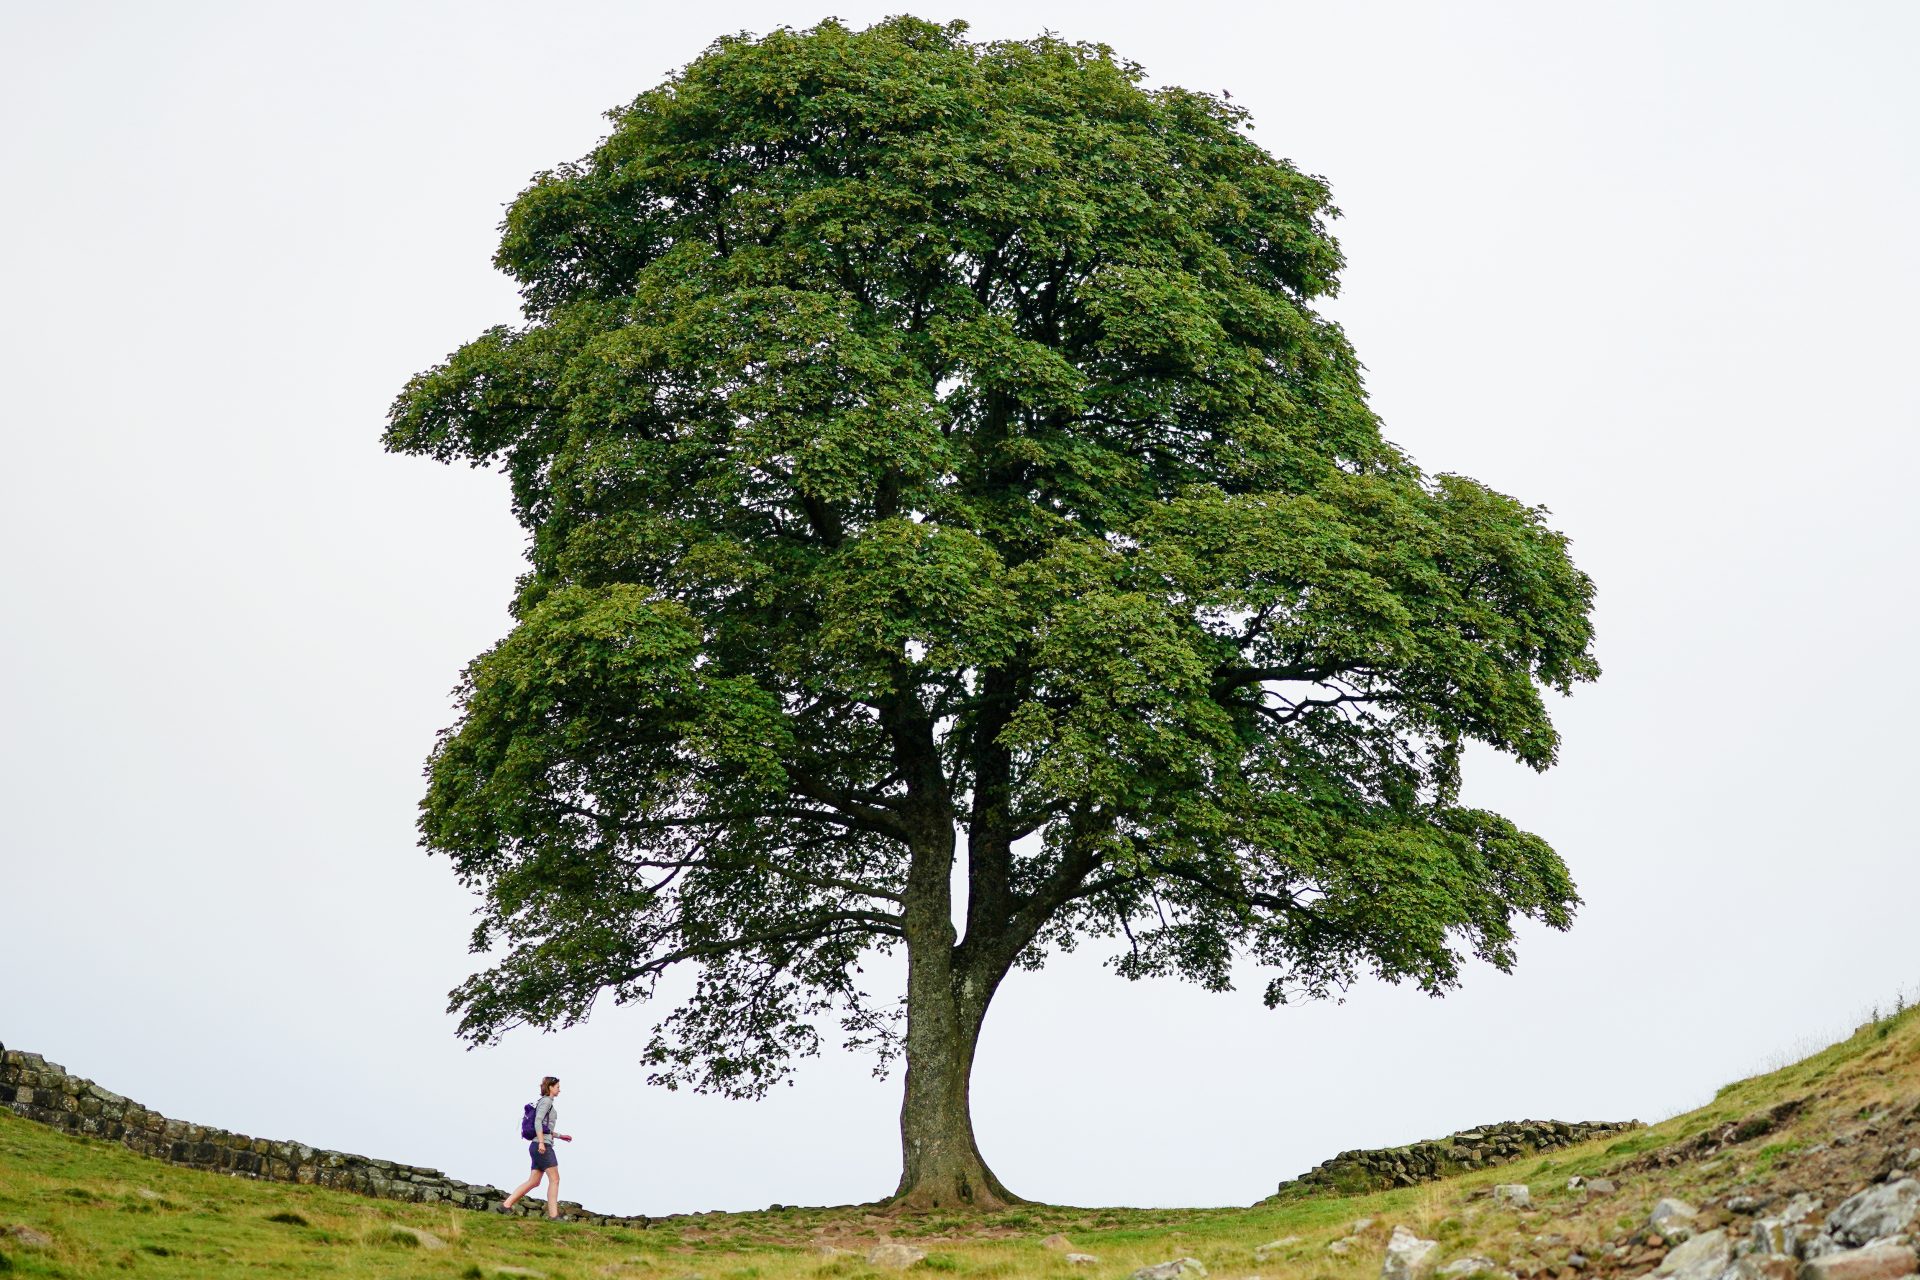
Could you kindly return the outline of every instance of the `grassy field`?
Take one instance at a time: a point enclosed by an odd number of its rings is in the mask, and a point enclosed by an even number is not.
[[[1190,1255],[1227,1280],[1356,1280],[1377,1275],[1387,1232],[1398,1223],[1440,1240],[1445,1258],[1481,1254],[1522,1275],[1586,1280],[1640,1273],[1633,1228],[1658,1196],[1683,1193],[1709,1205],[1713,1197],[1818,1166],[1836,1187],[1855,1174],[1834,1157],[1868,1150],[1845,1136],[1851,1124],[1877,1134],[1885,1108],[1920,1099],[1920,1023],[1911,1012],[1866,1026],[1849,1039],[1785,1069],[1730,1085],[1708,1106],[1612,1142],[1602,1141],[1428,1185],[1368,1196],[1289,1199],[1246,1208],[1147,1210],[1028,1206],[993,1217],[894,1217],[863,1207],[681,1216],[641,1229],[551,1224],[368,1199],[324,1189],[249,1181],[172,1167],[104,1142],[72,1138],[0,1111],[0,1272],[21,1276],[340,1277],[637,1277],[643,1280],[878,1280],[901,1275],[869,1266],[864,1251],[885,1238],[910,1243],[928,1253],[907,1279],[937,1271],[964,1280],[1118,1280],[1142,1265]],[[1807,1103],[1790,1121],[1717,1154],[1705,1150],[1729,1126],[1797,1098]],[[1537,1206],[1524,1212],[1495,1204],[1486,1193],[1492,1183],[1529,1183]],[[1594,1201],[1566,1188],[1570,1175],[1616,1174],[1619,1193]],[[1040,1241],[1055,1232],[1099,1261],[1075,1266]],[[1345,1254],[1329,1252],[1329,1242],[1354,1235]],[[1295,1242],[1255,1253],[1286,1236]],[[1373,1220],[1354,1237],[1356,1220]]]

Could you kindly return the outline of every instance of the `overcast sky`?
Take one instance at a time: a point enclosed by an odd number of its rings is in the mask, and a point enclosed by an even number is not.
[[[988,37],[1059,34],[1109,43],[1160,82],[1234,94],[1267,148],[1332,181],[1349,265],[1338,301],[1390,436],[1431,471],[1460,471],[1550,510],[1597,586],[1601,681],[1558,706],[1563,762],[1542,777],[1483,755],[1470,760],[1467,796],[1546,836],[1570,863],[1587,902],[1572,933],[1528,932],[1514,976],[1479,969],[1447,1000],[1364,986],[1343,1005],[1265,1012],[1254,980],[1230,996],[1111,977],[1097,949],[1008,981],[987,1023],[972,1095],[982,1151],[1013,1191],[1061,1203],[1245,1204],[1339,1149],[1410,1141],[1497,1119],[1658,1119],[1914,988],[1916,632],[1920,169],[1920,6],[1906,4],[995,3],[919,8]],[[898,1176],[898,1084],[834,1054],[759,1105],[670,1094],[644,1086],[645,1011],[608,1009],[587,1028],[463,1052],[444,995],[468,970],[469,899],[413,842],[420,769],[462,664],[502,635],[521,544],[500,477],[382,453],[383,411],[407,377],[516,309],[512,288],[488,266],[502,208],[536,171],[587,152],[620,105],[732,30],[808,25],[831,10],[795,4],[50,4],[0,3],[0,250],[7,256],[0,326],[0,1036],[177,1117],[419,1163],[510,1186],[526,1162],[513,1128],[539,1074],[566,1078],[565,1194],[607,1211],[648,1213],[874,1199]],[[857,25],[900,5],[836,4]]]

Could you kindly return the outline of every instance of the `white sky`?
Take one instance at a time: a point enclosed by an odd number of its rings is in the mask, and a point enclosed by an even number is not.
[[[1230,997],[1111,978],[1093,952],[1007,983],[987,1026],[973,1091],[982,1150],[1014,1191],[1061,1203],[1245,1204],[1338,1149],[1408,1141],[1503,1118],[1657,1118],[1855,1018],[1914,982],[1915,551],[1920,269],[1920,6],[1874,4],[1146,4],[1113,2],[938,6],[985,37],[1057,32],[1110,43],[1160,81],[1234,93],[1268,148],[1333,181],[1350,268],[1334,312],[1354,337],[1390,435],[1420,461],[1549,505],[1599,589],[1601,681],[1560,706],[1564,762],[1544,778],[1480,757],[1467,792],[1555,842],[1588,900],[1573,933],[1528,935],[1514,977],[1479,970],[1447,1001],[1365,987],[1344,1005],[1264,1012],[1254,982]],[[7,301],[0,319],[0,1036],[179,1117],[420,1163],[511,1186],[526,1162],[511,1125],[540,1073],[566,1078],[565,1195],[620,1213],[859,1201],[888,1193],[897,1174],[897,1085],[833,1055],[761,1105],[667,1094],[643,1085],[644,1013],[610,1009],[586,1029],[464,1053],[442,1006],[467,967],[468,904],[444,865],[413,848],[419,770],[461,665],[503,633],[520,543],[499,477],[381,453],[383,411],[407,376],[515,310],[512,289],[487,266],[502,208],[536,170],[585,153],[618,105],[730,30],[809,24],[829,10],[798,4],[28,4],[0,4],[0,239]],[[838,4],[859,25],[899,5]]]

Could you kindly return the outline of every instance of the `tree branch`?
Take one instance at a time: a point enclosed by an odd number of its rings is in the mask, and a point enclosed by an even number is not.
[[[630,971],[627,981],[660,974],[672,966],[687,960],[716,957],[781,941],[816,942],[842,937],[876,934],[884,936],[905,937],[901,916],[889,913],[858,911],[843,911],[823,914],[803,920],[786,922],[755,933],[718,941],[687,946],[661,956],[651,958]],[[840,924],[855,924],[857,928],[834,928]]]

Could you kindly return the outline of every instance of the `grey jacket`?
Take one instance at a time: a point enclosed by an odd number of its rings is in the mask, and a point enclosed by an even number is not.
[[[551,1096],[543,1095],[536,1100],[534,1125],[537,1135],[551,1136],[558,1128],[557,1109]],[[536,1141],[541,1139],[537,1136]]]

